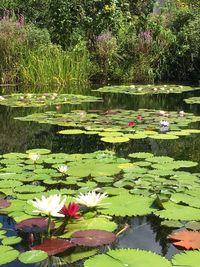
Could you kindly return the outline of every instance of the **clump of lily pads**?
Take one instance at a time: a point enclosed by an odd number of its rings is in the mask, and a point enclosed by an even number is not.
[[[183,100],[188,104],[200,104],[200,97],[191,97],[189,98]]]
[[[48,256],[62,255],[61,260],[66,264],[80,259],[94,255],[99,251],[95,247],[110,244],[116,240],[116,234],[112,233],[119,228],[114,219],[117,217],[138,216],[153,214],[164,220],[163,224],[170,226],[170,221],[179,222],[180,227],[190,227],[198,221],[200,216],[200,205],[198,198],[200,188],[199,183],[200,173],[189,173],[187,168],[194,168],[199,164],[192,161],[181,161],[165,156],[155,156],[151,153],[140,152],[130,154],[128,159],[117,157],[113,151],[97,151],[93,153],[77,154],[53,153],[46,149],[34,149],[21,153],[11,153],[0,155],[0,190],[2,197],[0,201],[0,213],[7,215],[14,220],[16,233],[13,237],[9,237],[1,224],[0,236],[1,238],[0,253],[7,253],[8,258],[0,257],[0,265],[5,264],[18,258],[21,262],[29,264],[44,260],[48,260]],[[23,241],[28,243],[30,250],[22,253],[11,247]],[[160,257],[149,254],[152,262],[166,265],[168,261]],[[84,264],[89,267],[90,259]]]
[[[95,91],[107,93],[120,93],[132,95],[137,95],[156,94],[171,94],[171,93],[175,94],[179,94],[185,92],[191,91],[198,90],[200,89],[199,87],[195,87],[179,85],[173,85],[169,84],[163,85],[157,85],[149,84],[147,85],[123,85],[109,86],[105,86],[101,88],[95,90]]]
[[[200,117],[183,111],[176,112],[170,111],[162,111],[150,109],[141,109],[137,111],[119,109],[115,110],[109,110],[105,112],[99,111],[93,112],[80,110],[76,110],[69,113],[61,114],[55,112],[35,113],[25,117],[15,118],[24,121],[31,121],[41,123],[45,123],[62,126],[71,127],[70,128],[58,132],[63,135],[80,134],[98,134],[103,142],[116,143],[128,142],[130,140],[150,138],[157,140],[170,140],[177,139],[182,136],[186,136],[191,134],[200,132],[198,129],[188,129],[187,127],[194,122],[200,121]]]
[[[14,107],[38,107],[54,105],[71,104],[80,104],[84,102],[92,102],[101,101],[101,98],[100,98],[93,96],[78,95],[72,94],[66,94],[48,93],[38,94],[32,93],[28,93],[26,94],[16,94],[6,95],[0,96],[0,105],[2,105]]]

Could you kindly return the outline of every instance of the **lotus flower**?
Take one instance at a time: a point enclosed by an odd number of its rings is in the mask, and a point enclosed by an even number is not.
[[[135,126],[135,122],[134,121],[130,121],[129,123],[128,121],[128,126],[130,127],[134,127]]]
[[[68,169],[68,166],[66,165],[60,165],[58,168],[59,172],[64,173],[66,173]]]
[[[80,195],[76,198],[75,199],[78,203],[88,207],[95,207],[101,205],[100,202],[107,197],[107,193],[102,193],[104,194],[98,193],[94,192],[96,191],[92,191],[90,192],[89,192],[85,194],[80,193]]]
[[[161,120],[160,123],[160,127],[169,127],[169,122],[165,120]]]
[[[32,153],[28,155],[29,159],[34,160],[32,161],[37,161],[40,157],[41,156],[37,153]]]
[[[78,204],[73,202],[74,203],[69,203],[68,207],[67,208],[65,204],[59,212],[60,213],[64,215],[66,217],[75,218],[73,219],[78,219],[80,216],[79,212],[78,214],[79,206]]]
[[[42,198],[40,201],[38,198],[34,198],[36,199],[29,202],[38,210],[34,210],[33,212],[39,212],[43,214],[45,214],[49,216],[60,217],[64,217],[64,215],[58,212],[62,209],[66,200],[66,198],[65,197],[62,201],[61,199],[61,195],[57,195],[57,194],[55,195],[51,195],[48,197],[42,196]]]

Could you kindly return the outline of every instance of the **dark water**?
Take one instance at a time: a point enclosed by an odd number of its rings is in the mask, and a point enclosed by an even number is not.
[[[56,110],[55,106],[44,108],[13,108],[0,106],[0,154],[12,152],[23,152],[28,149],[37,148],[47,148],[54,152],[77,153],[82,153],[93,152],[97,150],[112,149],[119,155],[125,157],[130,153],[137,152],[151,152],[157,155],[168,155],[180,160],[186,159],[200,162],[200,155],[199,151],[200,143],[200,136],[195,134],[186,137],[182,137],[177,140],[155,140],[151,139],[137,140],[132,140],[126,143],[118,144],[109,144],[102,142],[98,136],[88,135],[65,136],[56,134],[62,127],[43,124],[16,121],[13,117],[24,116],[36,112],[42,112],[48,110]],[[200,112],[200,106],[196,105],[188,105],[182,99],[194,96],[200,96],[200,91],[190,92],[182,94],[155,95],[151,96],[134,96],[119,94],[100,94],[96,92],[92,92],[90,88],[78,88],[78,94],[96,95],[103,97],[104,103],[86,103],[82,105],[63,105],[59,111],[60,113],[68,112],[75,109],[85,109],[83,110],[101,109],[105,110],[119,108],[136,110],[140,108],[149,108],[153,109],[164,110],[192,112],[199,116]],[[131,227],[120,236],[114,247],[119,248],[139,248],[155,252],[169,258],[179,251],[166,241],[166,237],[170,230],[166,228],[160,227],[160,220],[151,215],[146,217],[124,218],[122,223],[127,222]],[[0,216],[0,222],[4,222],[4,228],[13,228],[13,222],[7,217]],[[9,267],[15,267],[32,266],[30,265],[24,265],[18,262],[13,262],[4,266]],[[67,88],[62,90],[62,93],[75,93],[76,88]],[[45,266],[60,266],[54,263]],[[25,248],[17,246],[15,247],[23,251]],[[80,264],[75,264],[69,266],[83,266]],[[43,92],[51,91],[47,87]],[[12,229],[8,234],[13,235]],[[25,91],[35,92],[29,89]],[[6,88],[7,92],[12,89]]]

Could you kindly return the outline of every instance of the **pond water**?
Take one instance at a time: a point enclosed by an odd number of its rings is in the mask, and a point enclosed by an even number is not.
[[[182,99],[194,96],[200,96],[200,91],[190,92],[179,94],[172,94],[133,96],[121,94],[115,94],[92,92],[90,87],[81,89],[77,93],[82,94],[99,96],[103,98],[103,102],[86,103],[79,105],[62,105],[58,110],[55,106],[35,108],[16,108],[0,106],[0,154],[15,152],[23,152],[29,149],[36,148],[45,148],[49,149],[54,153],[60,152],[69,153],[86,153],[108,149],[116,152],[118,156],[126,158],[130,153],[137,152],[150,152],[156,155],[163,156],[170,156],[178,160],[190,160],[200,162],[200,155],[199,151],[200,143],[200,136],[196,134],[183,137],[176,140],[157,140],[151,139],[131,140],[125,143],[115,144],[106,143],[101,141],[99,136],[95,135],[60,135],[56,133],[65,127],[14,120],[15,117],[23,116],[37,112],[42,112],[51,110],[62,113],[77,109],[82,110],[95,110],[130,109],[135,110],[142,108],[165,110],[192,112],[196,115],[200,115],[200,107],[197,105],[188,105]],[[152,251],[164,256],[169,259],[175,254],[180,252],[173,245],[166,241],[166,236],[172,230],[160,226],[160,220],[154,216],[143,216],[145,217],[126,218],[120,219],[118,223],[128,223],[129,227],[118,239],[112,247],[117,248],[139,248]],[[4,223],[4,228],[11,229],[7,234],[12,237],[13,221],[4,216],[0,216],[0,222]],[[16,261],[3,266],[9,267],[28,266]],[[60,93],[76,93],[74,87],[60,90]],[[54,262],[42,266],[62,266]],[[4,94],[10,92],[13,88],[2,89]],[[25,247],[16,245],[15,247],[23,251]],[[69,266],[83,266],[81,262]],[[53,91],[47,88],[42,91]],[[195,128],[199,127],[198,122]],[[27,265],[31,267],[36,265]],[[65,267],[70,265],[61,265]]]

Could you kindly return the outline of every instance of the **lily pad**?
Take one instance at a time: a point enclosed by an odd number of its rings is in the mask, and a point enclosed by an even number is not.
[[[200,251],[188,251],[183,253],[177,254],[172,258],[173,267],[174,266],[184,266],[195,267],[199,267],[200,257]]]
[[[32,247],[32,251],[33,250],[39,251],[38,250],[44,251],[50,256],[52,256],[63,252],[75,246],[74,244],[67,240],[59,239],[51,238],[53,239],[48,239],[43,242],[42,244]]]
[[[98,255],[93,257],[92,258],[85,261],[84,266],[87,267],[103,267],[101,266],[108,267],[112,266],[119,267],[126,266],[133,267],[137,266],[138,267],[147,267],[151,266],[168,267],[172,267],[171,263],[166,259],[157,254],[147,251],[132,249],[118,249],[116,250],[110,250],[105,254]]]
[[[114,242],[116,238],[116,235],[111,232],[100,230],[87,230],[83,231],[78,231],[72,234],[71,242],[77,245],[82,246],[94,247],[102,245],[110,244]]]
[[[40,262],[48,258],[48,254],[46,252],[38,250],[31,250],[33,251],[29,251],[21,253],[19,257],[19,261],[25,264],[31,264],[35,263]]]
[[[3,265],[9,263],[13,261],[18,258],[19,253],[18,251],[14,249],[10,246],[6,246],[0,245],[0,265]]]

